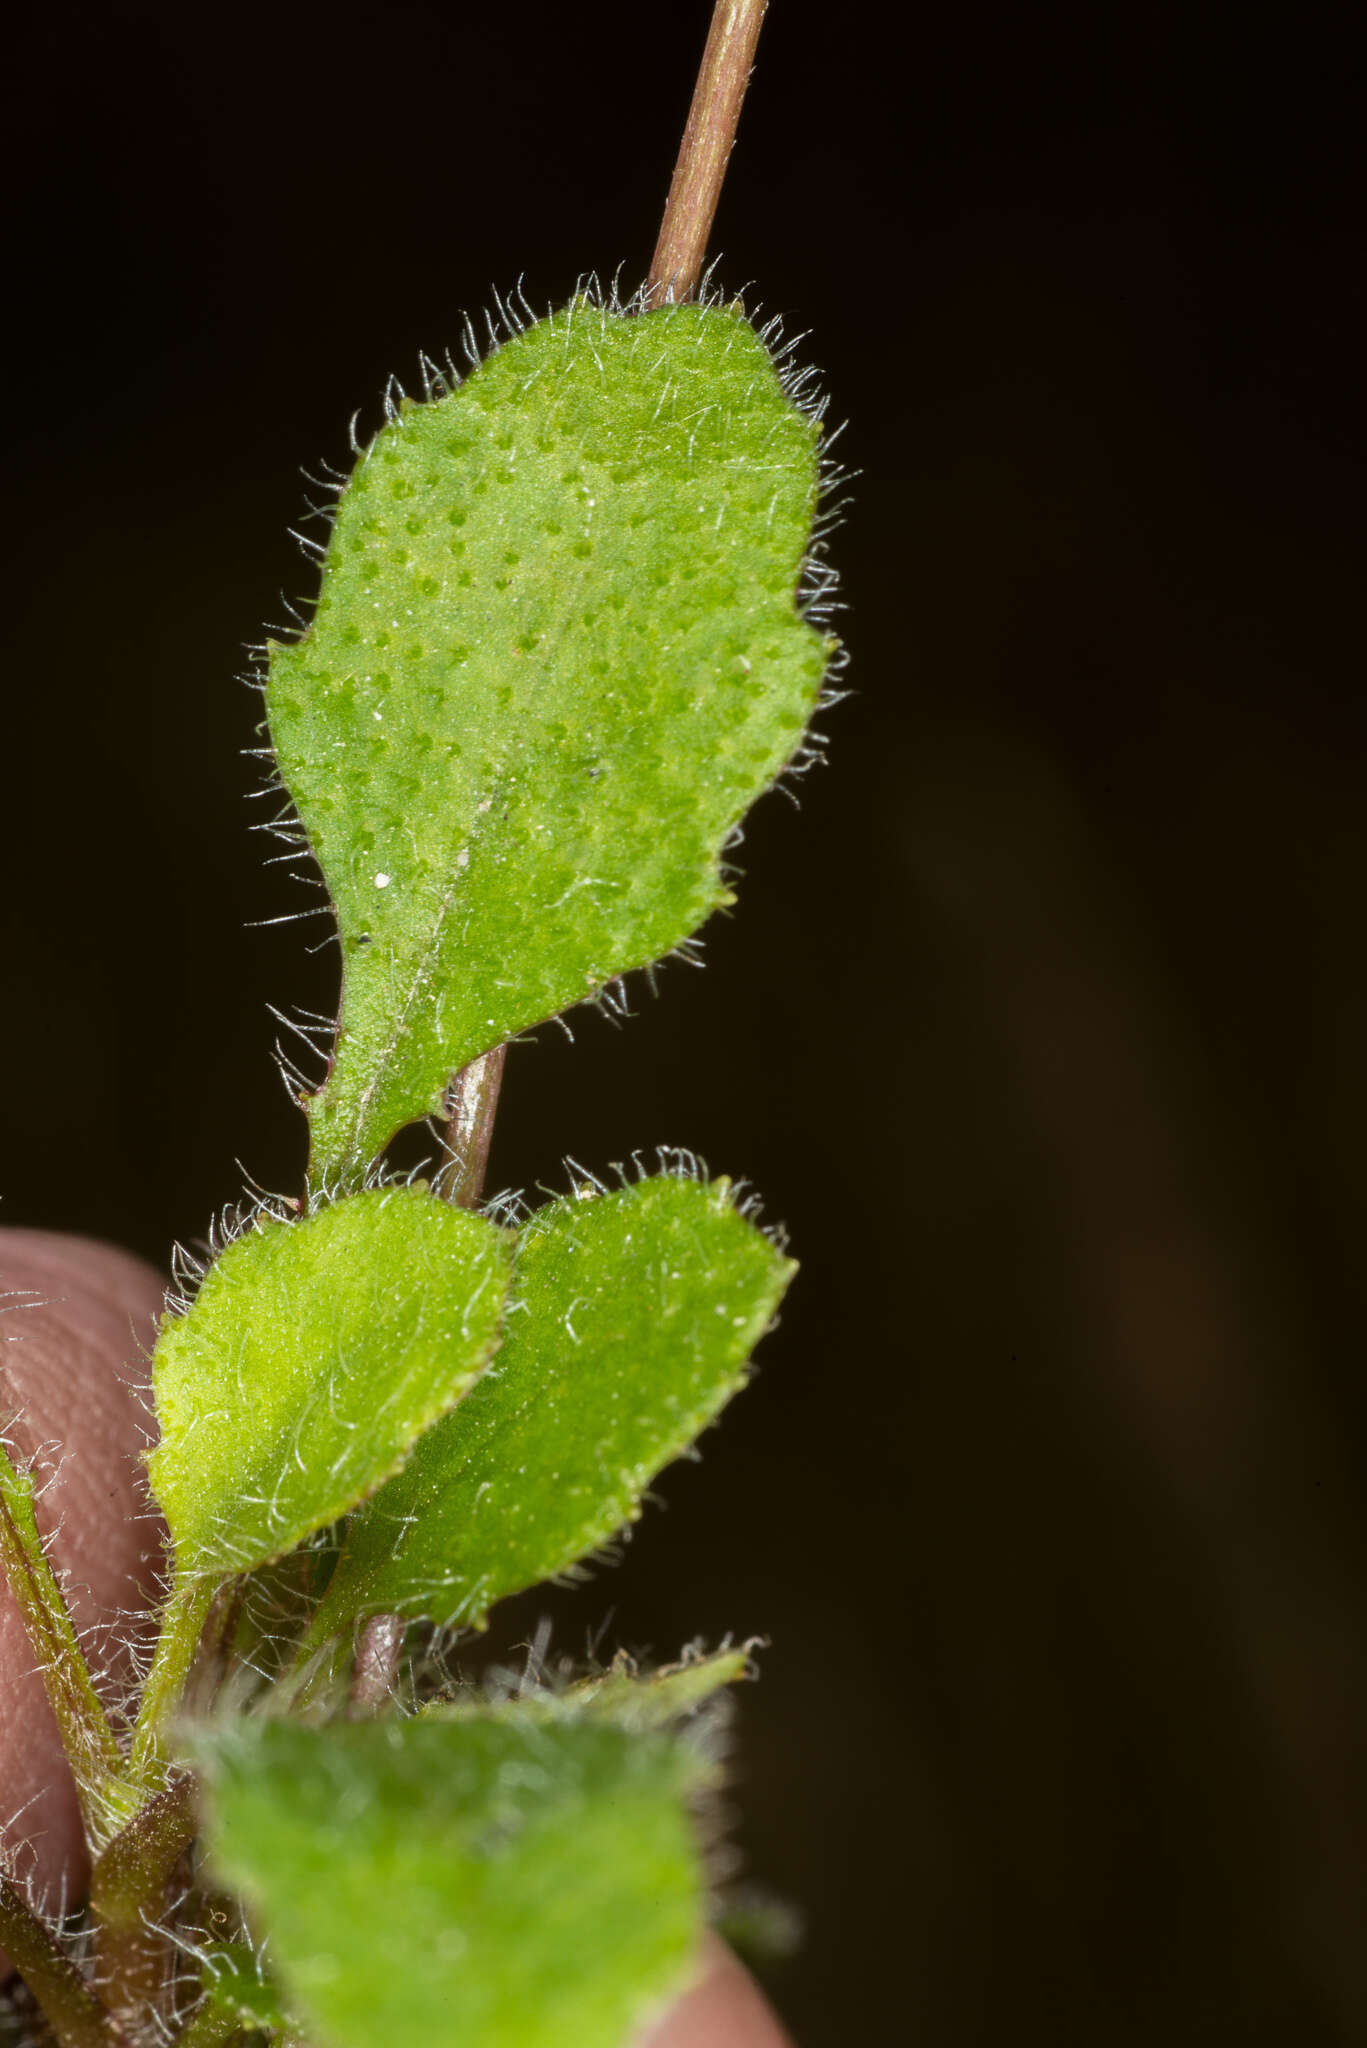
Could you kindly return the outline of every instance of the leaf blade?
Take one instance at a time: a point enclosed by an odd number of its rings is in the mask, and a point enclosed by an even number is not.
[[[364,1613],[389,1609],[449,1624],[478,1624],[492,1602],[566,1569],[638,1516],[643,1492],[663,1466],[682,1453],[743,1382],[749,1353],[770,1322],[795,1266],[732,1207],[729,1187],[661,1175],[609,1194],[551,1203],[520,1234],[512,1299],[497,1370],[458,1409],[421,1439],[407,1468],[351,1520],[341,1558],[315,1618],[311,1639],[316,1645]]]
[[[702,1883],[684,1802],[703,1767],[678,1744],[636,1736],[603,1721],[470,1711],[456,1717],[311,1728],[280,1720],[244,1720],[196,1738],[209,1789],[207,1837],[213,1864],[243,1895],[270,1939],[271,1958],[290,2006],[309,2016],[332,2048],[542,2048],[619,2048],[680,1984],[700,1933]]]
[[[478,1379],[497,1344],[510,1265],[510,1239],[487,1219],[456,1210],[418,1189],[388,1187],[349,1197],[297,1222],[265,1221],[219,1256],[186,1314],[164,1323],[152,1364],[161,1443],[147,1458],[151,1482],[171,1530],[179,1582],[229,1575],[271,1562],[335,1519],[398,1470],[416,1437]]]
[[[316,619],[297,645],[272,648],[266,705],[281,768],[337,907],[344,957],[343,1002],[334,1067],[308,1107],[316,1179],[354,1176],[403,1123],[437,1110],[445,1079],[476,1056],[676,948],[728,897],[718,853],[737,821],[795,752],[831,651],[794,604],[817,495],[816,429],[788,399],[762,341],[735,310],[684,305],[629,318],[581,302],[509,341],[449,397],[405,409],[374,440],[339,502]]]

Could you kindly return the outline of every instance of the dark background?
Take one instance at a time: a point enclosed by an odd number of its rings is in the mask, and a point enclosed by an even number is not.
[[[621,1568],[551,1605],[564,1648],[766,1630],[773,1644],[740,1715],[736,1801],[748,1871],[800,1903],[808,1938],[772,1988],[800,2043],[1351,2043],[1367,2038],[1364,1902],[1364,1167],[1367,1150],[1364,755],[1358,70],[1328,11],[828,7],[775,0],[717,231],[723,276],[808,329],[861,478],[841,536],[855,698],[827,718],[834,764],[751,821],[739,911],[708,931],[706,974],[673,968],[622,1033],[591,1014],[512,1053],[493,1180],[527,1187],[667,1141],[756,1180],[805,1264],[759,1378],[640,1529]],[[245,830],[256,700],[232,680],[244,643],[314,583],[284,530],[302,511],[298,465],[344,458],[347,416],[456,336],[457,315],[523,274],[532,301],[562,300],[581,270],[644,272],[706,22],[705,3],[282,5],[28,8],[6,55],[6,671],[0,715],[4,1219],[105,1234],[159,1261],[240,1189],[239,1159],[267,1186],[298,1185],[303,1129],[272,1074],[267,1001],[326,1001],[331,956],[306,957],[300,927],[244,930],[296,902]]]

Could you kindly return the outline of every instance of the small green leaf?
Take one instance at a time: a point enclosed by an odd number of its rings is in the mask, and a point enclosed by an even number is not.
[[[240,2023],[262,2028],[285,2029],[289,2024],[275,1986],[263,1973],[259,1954],[246,1943],[216,1943],[202,1953],[205,2000]]]
[[[189,1311],[164,1323],[153,1358],[153,1376],[161,1443],[147,1461],[173,1539],[178,1581],[235,1574],[278,1558],[352,1507],[398,1470],[414,1440],[476,1381],[497,1344],[511,1261],[511,1235],[418,1189],[392,1188],[361,1193],[298,1222],[265,1221],[227,1249],[209,1270]]]
[[[564,1697],[581,1710],[614,1718],[621,1725],[635,1729],[656,1728],[693,1714],[726,1687],[741,1682],[751,1675],[750,1645],[704,1655],[690,1654],[677,1664],[641,1674],[623,1653],[608,1670],[576,1682]]]
[[[660,1736],[634,1736],[608,1721],[475,1710],[412,1721],[309,1726],[255,1718],[203,1733],[194,1741],[207,1781],[207,1839],[211,1865],[240,1892],[264,1936],[289,2006],[306,2016],[331,2048],[622,2048],[684,1979],[701,1931],[702,1883],[685,1801],[704,1768],[686,1749]]]
[[[446,1623],[479,1623],[494,1601],[566,1569],[637,1517],[643,1492],[663,1466],[681,1454],[744,1381],[746,1359],[771,1319],[795,1266],[732,1206],[729,1185],[663,1176],[606,1195],[570,1197],[538,1211],[520,1233],[504,1343],[496,1365],[464,1403],[421,1439],[406,1470],[355,1517],[309,1638],[315,1645],[365,1611],[393,1610]]]
[[[794,600],[817,497],[817,430],[789,399],[762,341],[735,308],[682,306],[626,318],[582,300],[505,344],[450,396],[401,409],[369,446],[340,499],[315,619],[297,645],[271,647],[267,711],[280,766],[337,909],[344,957],[344,997],[334,1066],[309,1104],[315,1180],[354,1176],[403,1124],[437,1110],[447,1077],[478,1055],[673,950],[729,897],[717,864],[730,830],[795,753],[821,684],[831,645],[801,618]]]
[[[504,1705],[489,1707],[487,1711],[523,1716],[541,1713],[552,1719],[563,1719],[567,1712],[610,1720],[620,1727],[636,1732],[661,1729],[692,1717],[726,1688],[753,1675],[749,1645],[707,1654],[688,1654],[677,1664],[642,1673],[628,1654],[620,1651],[609,1668],[574,1681],[559,1693],[549,1687],[534,1693],[522,1693]],[[424,1716],[448,1717],[469,1712],[466,1703],[439,1697],[419,1709]]]

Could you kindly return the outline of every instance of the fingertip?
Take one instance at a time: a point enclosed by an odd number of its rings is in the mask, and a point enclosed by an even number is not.
[[[639,2048],[792,2048],[791,2041],[757,1986],[731,1950],[717,1936],[707,1936],[697,1979],[641,2043]]]

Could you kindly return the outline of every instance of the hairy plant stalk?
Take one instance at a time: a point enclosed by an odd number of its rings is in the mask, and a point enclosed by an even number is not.
[[[436,1190],[457,1208],[475,1209],[483,1194],[507,1050],[502,1044],[472,1062],[452,1078],[447,1094],[448,1121],[444,1135],[446,1159],[435,1178]],[[400,1669],[406,1629],[400,1615],[379,1612],[365,1623],[356,1642],[347,1710],[356,1719],[378,1711],[392,1694]]]
[[[34,1513],[33,1483],[27,1472],[19,1473],[0,1449],[0,1570],[9,1584],[25,1627],[36,1666],[40,1670],[72,1773],[88,1839],[103,1843],[137,1804],[124,1792],[124,1760],[91,1678],[60,1587],[46,1556]]]
[[[0,1870],[0,1942],[38,2004],[60,2048],[118,2048],[124,2038],[69,1958],[63,1953],[53,1932],[30,1908],[19,1886],[4,1872]]]
[[[95,1923],[95,1950],[103,2002],[117,2015],[131,2020],[157,2002],[165,1981],[167,1960],[164,1942],[155,1930],[176,1865],[191,1847],[195,1826],[191,1779],[182,1776],[151,1800],[95,1862],[88,1900]]]
[[[234,1642],[240,1624],[245,1597],[245,1580],[240,1578],[219,1588],[206,1619],[197,1653],[181,1702],[182,1711],[192,1717],[208,1714],[213,1709],[221,1686],[231,1665]]]
[[[161,1738],[167,1722],[180,1704],[191,1675],[217,1591],[211,1579],[184,1584],[172,1594],[163,1611],[160,1632],[151,1667],[143,1690],[132,1742],[130,1762],[134,1780],[145,1790],[160,1790],[165,1773]]]

